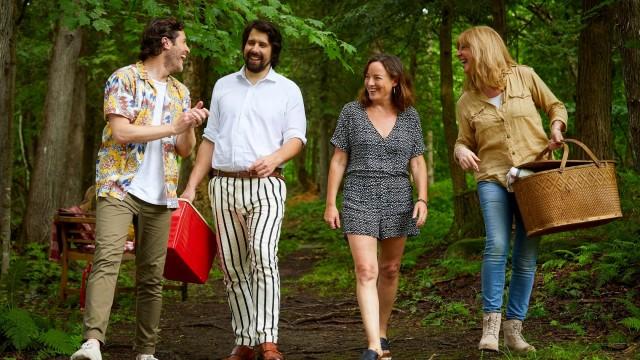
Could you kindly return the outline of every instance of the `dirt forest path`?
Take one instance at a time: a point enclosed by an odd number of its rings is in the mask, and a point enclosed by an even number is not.
[[[314,296],[314,292],[299,285],[296,280],[311,268],[316,259],[310,258],[309,252],[297,251],[280,260],[280,269],[283,286],[279,341],[281,349],[289,360],[306,359],[357,359],[366,344],[355,295],[349,292],[340,297],[331,298]],[[166,300],[161,323],[161,341],[157,350],[157,357],[161,360],[175,360],[179,359],[202,360],[222,359],[227,356],[233,346],[230,312],[225,299],[222,280],[210,280],[206,292],[191,287],[188,301],[182,302],[176,296]],[[462,332],[441,327],[424,327],[419,324],[425,314],[417,313],[411,314],[398,310],[393,312],[390,337],[395,359],[477,359],[479,354],[475,351],[466,354],[460,349],[474,349],[480,329],[468,329]],[[105,350],[104,359],[132,359],[131,344],[135,326],[130,322],[120,322],[109,328],[108,346]]]

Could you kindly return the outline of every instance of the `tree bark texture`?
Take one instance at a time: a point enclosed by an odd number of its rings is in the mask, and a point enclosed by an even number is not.
[[[86,130],[87,126],[86,95],[87,71],[84,67],[78,66],[76,73],[73,96],[73,108],[69,120],[69,129],[68,144],[66,150],[66,159],[73,160],[74,166],[67,166],[66,185],[60,188],[61,194],[61,206],[68,207],[80,203],[86,190],[85,188],[85,176],[86,172],[85,167],[86,162],[85,157],[93,155],[86,150]]]
[[[466,196],[467,188],[465,174],[456,162],[454,158],[454,148],[457,137],[458,130],[455,118],[455,108],[453,94],[452,42],[453,4],[449,1],[444,1],[442,11],[442,16],[439,34],[440,42],[440,73],[441,101],[446,144],[448,153],[447,155],[452,181],[454,197],[454,220],[448,236],[449,241],[454,241],[460,238],[467,237],[476,237],[481,235],[467,232],[463,230],[468,228],[464,224],[481,222],[481,217],[475,218],[464,210],[468,206],[464,201],[470,197]]]
[[[26,212],[23,223],[23,243],[34,242],[44,243],[48,239],[51,223],[55,210],[62,205],[61,195],[64,187],[68,186],[67,175],[69,167],[78,162],[77,156],[71,160],[66,158],[67,153],[71,116],[78,110],[77,105],[73,98],[76,72],[82,40],[82,29],[69,30],[59,25],[55,32],[55,39],[49,69],[47,94],[45,99],[43,128],[38,143],[29,193]]]
[[[507,32],[506,11],[506,7],[505,0],[492,0],[491,3],[492,22],[492,26],[501,36],[505,43],[507,43]]]
[[[329,166],[331,146],[329,146],[330,136],[331,138],[330,132],[333,127],[331,126],[334,122],[333,117],[325,111],[321,111],[320,114],[319,135],[317,139],[318,143],[318,162],[317,166],[318,182],[318,186],[320,199],[326,199]],[[327,85],[330,74],[329,68],[330,64],[326,62],[322,66],[322,74],[320,78],[320,89],[328,89]],[[327,95],[326,91],[323,91],[320,96],[320,103],[328,103]]]
[[[0,203],[0,243],[2,247],[2,258],[0,270],[0,276],[8,273],[11,248],[11,204],[13,152],[13,139],[12,132],[15,78],[15,22],[17,11],[17,3],[13,0],[0,0],[0,46],[0,83]]]
[[[206,59],[191,56],[183,72],[183,80],[190,92],[191,100],[191,106],[194,107],[201,99],[204,103],[205,108],[210,109],[211,107],[210,101],[211,87],[206,83],[207,75],[207,68]],[[202,141],[202,136],[206,122],[203,125],[195,130],[196,136],[196,145],[190,156],[181,159],[181,163],[178,188],[178,196],[183,192],[188,180],[195,161],[198,149]],[[205,219],[213,219],[211,204],[208,194],[208,188],[209,178],[207,175],[196,189],[196,197],[194,201],[194,206],[201,212]],[[208,94],[206,98],[204,94]]]
[[[596,156],[601,159],[611,159],[613,155],[613,138],[611,129],[612,85],[612,74],[613,70],[612,55],[612,24],[610,6],[596,7],[600,4],[600,0],[583,0],[583,23],[584,27],[581,31],[579,39],[579,55],[575,126],[578,139],[590,147]],[[577,158],[585,158],[583,151],[577,148],[573,150]]]
[[[623,77],[629,117],[629,143],[633,166],[636,171],[640,173],[640,0],[619,0],[618,7],[617,25],[622,43],[621,49]]]

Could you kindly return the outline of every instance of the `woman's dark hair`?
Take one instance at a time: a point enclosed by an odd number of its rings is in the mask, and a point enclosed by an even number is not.
[[[169,38],[174,45],[179,31],[184,31],[184,24],[174,18],[164,18],[162,19],[154,19],[148,24],[143,33],[141,41],[139,59],[145,61],[147,58],[157,56],[161,54],[163,49],[162,38],[164,37]]]
[[[404,72],[401,60],[397,56],[386,54],[376,54],[371,57],[364,68],[363,77],[365,77],[371,63],[376,62],[380,62],[393,80],[397,81],[397,85],[392,89],[392,103],[398,111],[403,111],[408,107],[414,105],[414,98],[412,84],[411,80]],[[363,87],[359,94],[358,100],[365,108],[372,104],[365,86]]]
[[[243,34],[242,49],[240,50],[244,51],[244,48],[248,40],[249,35],[252,29],[255,29],[259,31],[267,34],[271,47],[271,61],[270,63],[272,68],[276,67],[279,61],[279,56],[282,46],[282,37],[280,32],[274,24],[268,21],[262,20],[255,20],[247,25],[244,30]]]

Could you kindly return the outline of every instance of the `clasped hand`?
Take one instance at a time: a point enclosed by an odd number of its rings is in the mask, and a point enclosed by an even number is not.
[[[185,112],[180,116],[177,119],[173,124],[175,134],[180,134],[191,128],[199,127],[209,116],[209,111],[204,107],[202,101],[198,101],[195,107]]]

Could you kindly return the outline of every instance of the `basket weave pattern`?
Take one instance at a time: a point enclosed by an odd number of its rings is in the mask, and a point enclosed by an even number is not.
[[[513,187],[518,205],[528,236],[537,236],[557,232],[599,225],[622,217],[619,199],[614,161],[596,161],[592,164],[567,167],[538,172],[515,182]]]

